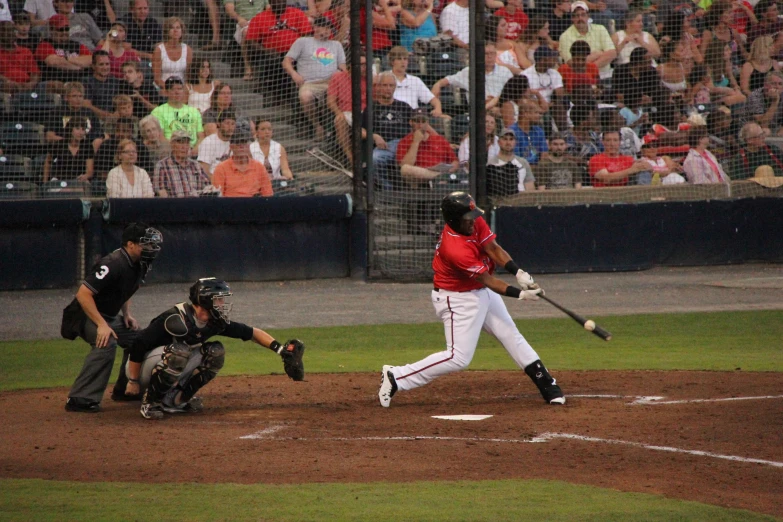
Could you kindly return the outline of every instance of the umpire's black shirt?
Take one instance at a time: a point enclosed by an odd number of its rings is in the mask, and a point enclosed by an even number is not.
[[[146,272],[140,262],[134,262],[124,248],[119,248],[99,261],[92,269],[85,279],[83,284],[95,294],[94,299],[97,309],[102,315],[113,317],[119,313],[124,303],[128,301],[139,288]]]

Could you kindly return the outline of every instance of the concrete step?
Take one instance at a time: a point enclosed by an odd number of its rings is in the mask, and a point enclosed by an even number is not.
[[[233,92],[233,102],[235,106],[241,110],[248,110],[255,109],[260,107],[263,108],[264,101],[264,97],[260,94],[249,92]]]
[[[261,106],[257,107],[249,108],[247,110],[243,111],[245,115],[254,120],[261,117],[267,119],[272,122],[290,123],[291,113],[289,109],[281,107],[266,107]]]
[[[254,86],[253,82],[249,82],[244,80],[240,77],[228,77],[224,78],[220,78],[222,83],[230,85],[235,96],[239,93],[252,93]]]
[[[315,144],[311,141],[296,139],[292,140],[280,141],[280,142],[286,149],[289,155],[292,155],[306,153],[306,150],[313,147]]]

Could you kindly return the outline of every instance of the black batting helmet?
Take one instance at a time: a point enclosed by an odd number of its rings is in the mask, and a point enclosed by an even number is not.
[[[215,320],[223,321],[229,323],[229,316],[232,306],[226,299],[232,295],[229,285],[225,281],[217,279],[213,277],[202,278],[192,285],[190,289],[190,299],[192,303],[208,310]],[[217,304],[213,301],[217,298],[223,298],[223,304]]]
[[[459,232],[461,227],[461,222],[463,218],[475,218],[484,215],[484,211],[477,207],[475,202],[472,196],[466,192],[454,192],[444,197],[441,205],[441,209],[444,220],[454,231]]]

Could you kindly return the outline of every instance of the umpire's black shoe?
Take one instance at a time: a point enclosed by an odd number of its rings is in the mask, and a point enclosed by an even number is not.
[[[100,403],[81,398],[68,397],[65,407],[65,411],[88,413],[96,413],[100,411]]]
[[[113,391],[111,395],[111,400],[117,402],[134,402],[141,401],[142,397],[141,394],[133,395],[127,395],[124,393],[118,393],[117,391]]]

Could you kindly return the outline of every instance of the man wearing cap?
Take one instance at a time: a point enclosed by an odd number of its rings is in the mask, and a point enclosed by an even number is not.
[[[611,78],[612,74],[611,63],[617,56],[616,49],[606,28],[602,25],[594,23],[589,23],[589,9],[587,4],[581,0],[571,4],[571,15],[573,24],[560,36],[559,45],[560,54],[563,62],[567,62],[571,59],[570,52],[571,45],[578,40],[584,40],[589,44],[592,52],[587,59],[587,63],[595,63],[599,69],[600,77],[605,80]]]
[[[336,71],[346,71],[346,60],[342,45],[338,42],[331,40],[332,32],[332,25],[327,18],[321,16],[312,20],[313,36],[306,36],[298,38],[291,47],[281,64],[285,70],[291,77],[299,89],[299,98],[303,111],[310,121],[314,128],[316,141],[322,141],[324,137],[324,130],[321,124],[317,104],[325,98],[329,80]]]
[[[201,114],[198,109],[188,106],[187,102],[189,94],[180,78],[174,76],[165,80],[165,88],[167,92],[168,102],[159,106],[150,113],[159,120],[165,136],[168,140],[176,130],[187,130],[191,137],[191,146],[196,148],[198,143],[205,137],[202,123]]]
[[[73,12],[74,4],[74,0],[54,0],[53,4],[56,11],[57,15],[65,16],[70,24],[70,29],[69,33],[70,39],[83,45],[91,51],[95,49],[97,45],[103,38],[103,34],[93,18],[90,14],[83,12],[77,13]],[[53,17],[49,19],[49,35],[54,29],[51,22]]]
[[[210,178],[198,161],[189,158],[191,137],[189,132],[184,130],[177,130],[172,133],[170,142],[171,146],[171,156],[160,160],[155,167],[153,178],[153,187],[159,197],[174,197],[178,198],[191,197],[198,197],[206,186],[210,184]]]
[[[231,157],[218,165],[215,169],[212,179],[213,186],[220,189],[223,197],[253,197],[258,196],[269,197],[273,195],[270,177],[263,164],[253,159],[250,152],[250,143],[254,140],[249,128],[243,126],[235,131],[230,140]]]
[[[236,124],[236,117],[234,111],[230,109],[221,112],[218,116],[218,125],[217,132],[206,137],[199,146],[198,151],[198,161],[207,173],[211,176],[214,172],[216,166],[230,157],[230,139],[235,132]]]
[[[159,42],[163,41],[162,28],[159,22],[153,17],[149,16],[149,0],[130,0],[129,7],[129,12],[124,16],[120,20],[126,24],[126,41],[130,43],[131,47],[142,59],[151,61],[154,50],[154,46]]]
[[[68,17],[62,14],[56,14],[48,21],[50,38],[41,41],[36,48],[35,57],[42,72],[42,81],[49,82],[46,90],[62,93],[64,83],[79,80],[91,66],[92,59],[90,50],[84,45],[71,39],[69,35],[70,24]]]
[[[29,49],[16,45],[15,27],[13,22],[0,22],[0,82],[3,92],[13,93],[30,91],[34,89],[40,78],[40,72],[32,53]]]
[[[535,190],[535,179],[533,171],[527,160],[515,154],[516,142],[515,130],[510,128],[504,128],[499,137],[499,154],[487,165],[487,194],[492,197],[500,197],[509,196],[521,192]]]
[[[490,43],[485,43],[485,88],[486,104],[488,109],[497,103],[497,99],[500,95],[505,84],[514,75],[508,68],[496,64],[497,51],[495,45]],[[469,67],[466,67],[456,74],[445,77],[440,80],[433,86],[432,91],[434,95],[439,97],[442,88],[451,85],[469,92],[470,88]]]
[[[765,143],[766,134],[758,123],[749,122],[743,126],[739,134],[740,140],[743,145],[732,159],[727,170],[732,181],[743,180],[753,177],[758,167],[766,165],[772,168],[775,176],[783,176],[783,153],[778,147],[769,145]]]
[[[397,160],[401,167],[401,173],[403,180],[411,184],[417,184],[434,178],[445,172],[456,172],[459,168],[459,161],[448,140],[433,130],[429,123],[426,111],[422,109],[416,109],[412,114],[410,121],[412,132],[403,138],[398,145],[396,154]]]

